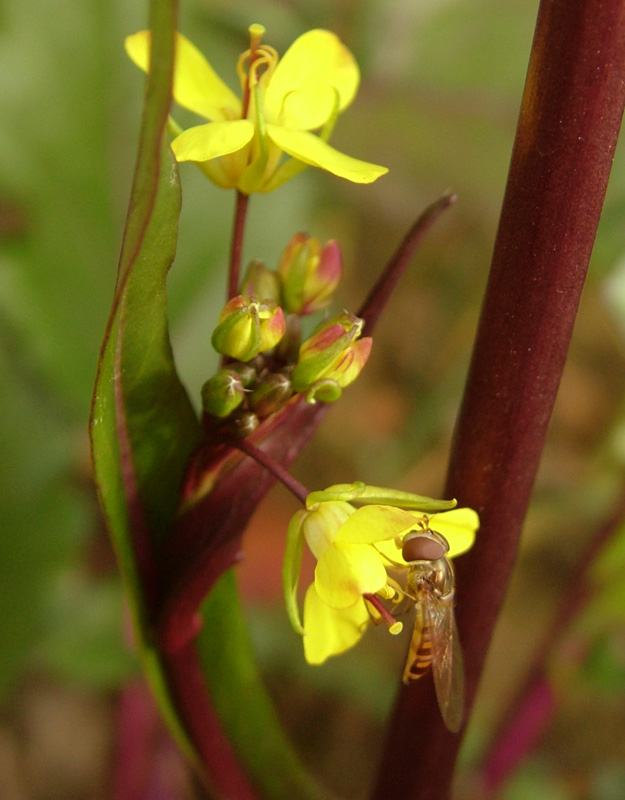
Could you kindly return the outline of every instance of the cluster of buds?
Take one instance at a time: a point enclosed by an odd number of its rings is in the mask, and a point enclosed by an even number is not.
[[[247,437],[264,418],[279,410],[293,395],[304,394],[308,402],[331,402],[339,398],[343,389],[357,377],[367,360],[371,347],[371,337],[360,338],[364,322],[348,312],[324,320],[302,341],[301,318],[322,310],[330,304],[341,275],[341,252],[336,242],[330,241],[323,245],[315,238],[299,232],[290,240],[275,271],[258,261],[251,261],[240,287],[240,294],[232,298],[222,310],[211,339],[214,349],[223,356],[222,368],[202,386],[203,409],[208,420],[217,425],[227,424],[238,435]]]

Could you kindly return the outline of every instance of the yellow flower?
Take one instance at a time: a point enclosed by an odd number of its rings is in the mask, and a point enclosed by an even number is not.
[[[297,512],[290,524],[285,559],[284,580],[287,609],[294,628],[303,635],[305,657],[310,664],[317,664],[354,646],[361,638],[370,622],[385,621],[391,633],[398,633],[402,626],[385,607],[382,601],[398,602],[403,596],[401,586],[389,573],[407,570],[408,565],[401,555],[402,538],[425,522],[442,535],[450,545],[447,557],[453,558],[472,547],[479,521],[476,512],[468,508],[453,508],[454,501],[438,501],[418,496],[354,484],[350,493],[350,486],[337,486],[308,496],[307,510]],[[295,597],[299,561],[303,538],[317,560],[314,583],[307,590],[304,603],[304,621],[302,627]],[[437,511],[441,508],[451,509],[425,516],[424,510]],[[364,489],[359,495],[354,493],[353,487]],[[366,504],[357,509],[353,503]],[[375,502],[386,499],[388,504]]]
[[[178,161],[197,161],[212,181],[225,188],[235,187],[245,194],[272,191],[309,164],[356,183],[370,183],[387,172],[386,168],[355,159],[332,148],[327,142],[336,118],[353,100],[359,83],[359,71],[353,56],[333,33],[320,29],[309,31],[298,38],[280,60],[274,48],[259,43],[265,28],[253,24],[250,28],[251,47],[239,60],[238,70],[244,98],[237,97],[218,76],[203,56],[188,39],[177,33],[173,95],[178,104],[211,121],[182,131],[171,144]],[[130,58],[146,72],[149,67],[150,31],[142,31],[126,38],[125,46]],[[292,158],[283,161],[284,152]],[[322,129],[320,137],[312,132]]]

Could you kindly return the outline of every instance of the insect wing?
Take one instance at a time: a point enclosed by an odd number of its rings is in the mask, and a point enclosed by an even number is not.
[[[462,656],[453,608],[453,591],[442,598],[430,592],[425,592],[423,598],[426,622],[430,629],[432,652],[432,669],[438,704],[445,724],[451,732],[457,732],[461,727],[464,711],[464,678]]]

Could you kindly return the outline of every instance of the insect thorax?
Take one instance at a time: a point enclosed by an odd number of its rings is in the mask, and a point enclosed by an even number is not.
[[[449,560],[444,557],[433,561],[420,561],[412,563],[407,581],[407,588],[410,594],[417,596],[423,592],[429,592],[440,598],[444,598],[453,592],[454,584],[453,569]]]

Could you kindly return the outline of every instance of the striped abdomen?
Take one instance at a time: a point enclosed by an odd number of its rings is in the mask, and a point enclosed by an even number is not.
[[[417,604],[416,613],[415,626],[403,675],[403,682],[407,684],[412,680],[422,677],[431,667],[433,658],[431,629],[429,624],[425,622],[424,618],[423,610],[420,604]]]

